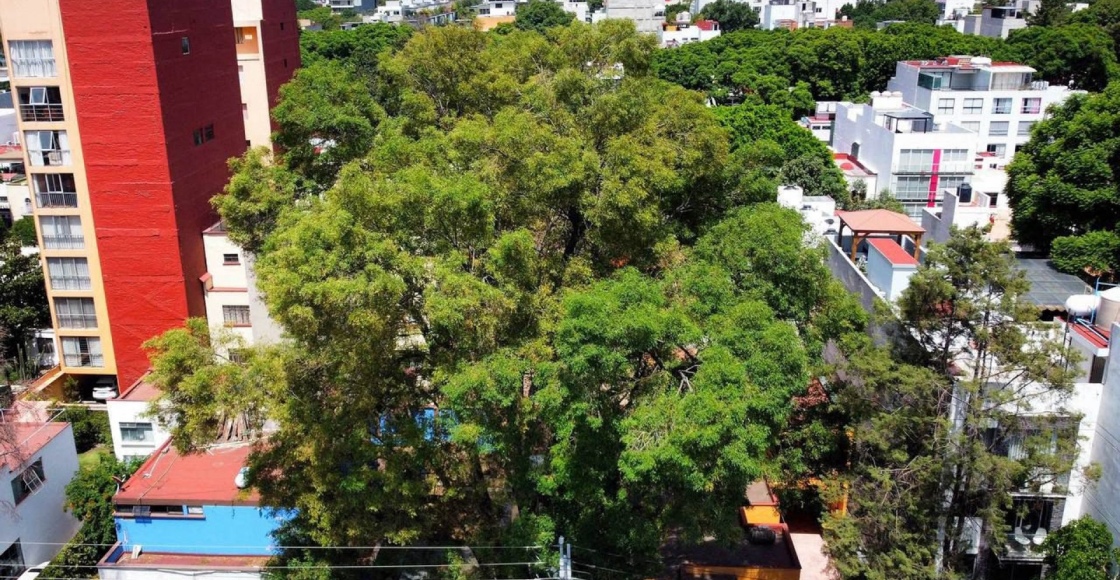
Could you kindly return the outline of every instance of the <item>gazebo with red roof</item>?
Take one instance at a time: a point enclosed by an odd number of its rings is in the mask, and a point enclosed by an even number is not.
[[[906,215],[888,210],[882,209],[855,211],[836,211],[841,223],[838,234],[838,241],[842,240],[844,228],[851,230],[853,237],[850,255],[850,259],[854,262],[859,244],[872,234],[903,235],[911,235],[914,239],[915,244],[913,254],[914,259],[919,258],[921,241],[925,231],[922,227],[916,224]]]

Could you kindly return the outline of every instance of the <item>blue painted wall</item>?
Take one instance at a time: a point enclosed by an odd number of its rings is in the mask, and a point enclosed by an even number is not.
[[[250,506],[203,506],[203,518],[116,518],[117,539],[128,552],[138,543],[145,551],[156,552],[227,555],[270,555],[272,540],[270,533],[277,528],[284,519],[282,515],[269,510]]]

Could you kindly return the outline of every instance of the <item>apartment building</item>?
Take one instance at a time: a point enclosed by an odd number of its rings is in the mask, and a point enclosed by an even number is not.
[[[919,220],[923,208],[941,204],[944,189],[952,190],[968,181],[973,173],[977,147],[976,134],[952,123],[937,123],[933,115],[905,104],[901,93],[883,93],[873,92],[871,104],[837,103],[832,139],[835,152],[845,156],[876,176],[877,187],[888,187],[905,208],[911,219]]]
[[[660,34],[664,20],[666,2],[662,0],[605,0],[604,17],[610,19],[628,19],[633,21],[638,32]]]
[[[1002,163],[1009,162],[1016,150],[1029,140],[1031,128],[1046,116],[1047,107],[1060,103],[1076,92],[1062,86],[1050,86],[1047,82],[1034,80],[1035,68],[1011,62],[994,62],[984,57],[953,56],[927,61],[901,61],[897,63],[895,75],[888,83],[887,91],[901,93],[906,104],[931,113],[936,124],[952,123],[977,134],[979,138],[979,150],[991,154]]]
[[[207,269],[202,279],[206,298],[206,316],[213,333],[231,332],[246,346],[262,343],[275,343],[281,339],[282,329],[270,316],[256,285],[256,278],[251,255],[246,254],[237,244],[230,240],[223,224],[219,222],[203,232]],[[236,358],[236,352],[220,352],[224,356]]]
[[[228,177],[227,160],[242,153],[248,144],[267,144],[267,110],[280,86],[299,67],[298,32],[292,5],[284,0],[133,0],[0,0],[0,29],[19,112],[18,120],[39,234],[54,329],[60,342],[62,376],[77,378],[84,393],[98,384],[131,384],[148,370],[148,359],[141,346],[148,339],[205,312],[205,292],[199,280],[206,270],[201,232],[217,220],[209,199],[222,190]],[[105,34],[104,22],[113,22],[114,34]]]
[[[851,25],[839,16],[839,9],[849,2],[838,0],[771,0],[762,4],[758,10],[760,18],[759,28],[767,30],[784,29],[795,30],[801,28],[827,28],[836,24]]]
[[[0,424],[0,459],[0,565],[0,578],[18,578],[25,569],[51,560],[77,531],[82,524],[65,509],[65,489],[78,470],[78,460],[71,425],[59,422],[41,422],[37,423],[9,422]]]

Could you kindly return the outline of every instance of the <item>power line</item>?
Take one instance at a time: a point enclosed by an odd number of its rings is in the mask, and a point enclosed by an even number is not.
[[[352,570],[377,569],[447,568],[458,567],[490,567],[528,565],[545,565],[539,561],[531,562],[472,563],[446,564],[396,564],[374,565],[335,565],[331,564],[317,565],[267,565],[257,566],[249,565],[232,567],[258,570],[326,569],[348,569]],[[148,565],[139,565],[129,564],[121,569],[148,571],[166,570],[178,566],[160,565],[154,564]],[[66,565],[65,568],[91,568],[96,569],[102,567],[95,564],[85,564],[83,565]],[[207,569],[207,566],[190,566],[191,569]],[[203,555],[210,557],[215,557],[215,555]],[[184,564],[183,569],[188,567]]]
[[[212,548],[216,547],[259,550],[270,549],[280,550],[295,549],[365,550],[456,550],[461,549],[484,550],[517,549],[525,550],[534,549],[543,549],[547,546],[465,546],[461,545],[449,546],[333,546],[309,545],[305,546],[293,545],[242,545],[212,544],[200,545],[178,544],[154,544],[138,543],[143,547],[152,549],[157,548]],[[112,547],[118,543],[80,543],[58,542],[39,542],[21,541],[21,545],[36,545],[63,546],[67,545],[97,547]]]

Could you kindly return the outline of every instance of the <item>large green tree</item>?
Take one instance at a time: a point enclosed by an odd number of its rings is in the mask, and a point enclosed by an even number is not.
[[[234,238],[253,244],[260,287],[290,342],[251,351],[238,363],[227,361],[202,323],[195,322],[152,341],[154,377],[165,393],[153,408],[175,422],[175,444],[186,450],[204,445],[233,424],[251,433],[268,423],[278,428],[253,453],[251,478],[267,504],[299,510],[287,531],[309,543],[362,546],[435,542],[547,544],[559,533],[581,544],[631,556],[633,570],[647,570],[668,535],[735,537],[735,509],[749,481],[813,461],[818,453],[782,459],[782,436],[823,343],[862,331],[866,318],[852,297],[827,280],[823,249],[803,246],[807,229],[796,212],[769,203],[744,206],[736,175],[728,174],[729,136],[701,95],[652,77],[649,67],[655,44],[626,21],[552,28],[548,38],[527,30],[492,36],[462,28],[427,28],[379,63],[377,84],[393,92],[375,96],[386,114],[364,154],[343,164],[337,174],[305,174],[321,195],[299,196],[288,186],[296,157],[282,157],[276,170],[250,153],[218,205]],[[291,561],[374,558],[374,552],[287,554]]]
[[[1044,251],[1054,250],[1057,264],[1065,270],[1076,273],[1087,266],[1099,271],[1115,271],[1120,265],[1120,238],[1116,229],[1120,220],[1120,180],[1114,160],[1120,158],[1120,84],[1114,84],[1098,95],[1075,95],[1053,111],[1051,117],[1039,123],[1033,132],[1031,139],[1017,155],[1008,170],[1009,178],[1006,190],[1013,212],[1012,227],[1018,240]]]
[[[1120,554],[1113,546],[1113,537],[1106,525],[1087,516],[1083,516],[1047,536],[1042,547],[1053,570],[1048,576],[1057,580],[1106,580],[1111,577],[1109,570]]]
[[[0,242],[0,367],[6,366],[5,362],[17,363],[19,358],[26,355],[25,349],[35,330],[50,326],[50,312],[47,300],[42,267],[36,254],[24,255],[21,250],[22,244],[19,240],[10,239]]]
[[[530,0],[530,2],[517,5],[515,27],[521,30],[531,30],[542,32],[553,27],[566,25],[573,21],[575,15],[565,11],[561,5],[551,0]]]
[[[716,0],[705,5],[699,14],[699,18],[715,20],[719,22],[721,31],[730,32],[756,27],[759,22],[758,13],[748,4],[731,0]]]

